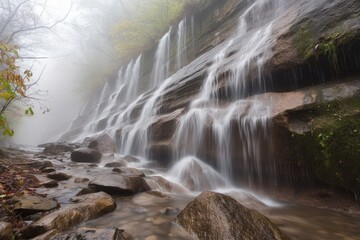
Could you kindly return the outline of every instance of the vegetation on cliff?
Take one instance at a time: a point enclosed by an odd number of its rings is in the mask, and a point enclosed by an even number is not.
[[[295,145],[299,164],[305,166],[310,172],[310,176],[314,176],[317,180],[332,186],[339,187],[350,191],[358,195],[360,191],[360,99],[358,96],[353,98],[336,101],[326,104],[315,105],[297,114],[308,121],[311,131],[304,134],[293,134],[293,138]]]

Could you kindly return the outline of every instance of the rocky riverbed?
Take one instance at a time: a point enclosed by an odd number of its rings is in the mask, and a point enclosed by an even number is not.
[[[353,239],[359,235],[359,205],[342,195],[328,190],[314,189],[307,191],[292,192],[288,190],[280,191],[273,195],[284,200],[274,201],[252,192],[226,185],[220,189],[213,189],[205,183],[203,191],[212,190],[223,193],[205,192],[196,198],[201,193],[188,190],[194,188],[195,180],[189,176],[185,182],[170,181],[171,177],[164,169],[144,160],[131,156],[122,156],[115,154],[109,138],[101,135],[96,144],[92,141],[79,144],[52,144],[33,149],[9,148],[2,152],[0,165],[1,227],[0,239],[11,239],[13,235],[17,239],[77,239],[76,236],[81,236],[85,239],[175,239],[207,239],[210,235],[235,236],[241,236],[245,239],[253,239],[259,234],[267,239],[304,239],[304,237],[314,239]],[[196,171],[205,172],[210,170],[199,164]],[[79,159],[79,152],[85,156],[81,161],[73,162]],[[250,223],[242,226],[242,222]],[[296,202],[308,205],[307,207]],[[291,204],[285,200],[291,200]]]

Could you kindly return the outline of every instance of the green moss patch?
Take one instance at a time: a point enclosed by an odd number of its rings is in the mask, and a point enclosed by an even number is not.
[[[306,134],[293,136],[294,141],[298,158],[299,164],[309,169],[311,175],[316,179],[332,186],[340,187],[356,193],[360,193],[360,96],[355,98],[314,106],[301,114],[306,115],[312,130]]]

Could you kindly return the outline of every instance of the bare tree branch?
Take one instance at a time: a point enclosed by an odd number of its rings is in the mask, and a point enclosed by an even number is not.
[[[15,16],[17,12],[20,8],[21,6],[30,1],[31,0],[26,0],[22,2],[17,5],[17,6],[14,10],[9,17],[0,31],[0,35],[4,35],[3,34],[8,26],[11,22]],[[9,5],[9,9],[11,5],[9,1],[8,3]]]
[[[60,19],[52,24],[48,26],[36,26],[24,29],[21,29],[13,32],[10,36],[6,42],[6,43],[10,43],[14,38],[14,37],[20,33],[30,32],[33,31],[43,29],[50,30],[57,25],[65,20],[69,15],[72,9],[73,5],[74,2],[72,0],[70,7],[64,17]],[[28,1],[30,0],[25,0]]]

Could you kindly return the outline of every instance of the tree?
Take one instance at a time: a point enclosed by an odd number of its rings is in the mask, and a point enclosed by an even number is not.
[[[33,97],[29,92],[30,88],[36,85],[41,76],[35,81],[31,82],[32,76],[31,67],[23,67],[26,65],[19,61],[25,58],[18,53],[21,52],[23,54],[37,51],[38,49],[34,48],[34,44],[39,42],[44,43],[46,33],[54,32],[54,27],[65,20],[68,16],[72,7],[72,1],[67,13],[60,17],[54,17],[49,9],[48,0],[0,0],[0,129],[3,135],[11,136],[15,133],[11,128],[8,120],[6,116],[10,112],[11,108],[23,111],[23,107],[17,106],[21,104],[26,106],[25,115],[34,115],[30,100],[40,100],[36,97]],[[28,59],[37,59],[36,53],[33,57],[25,57]],[[44,112],[49,111],[46,107]]]
[[[143,51],[147,50],[153,46],[157,40],[159,40],[164,33],[168,30],[169,26],[181,17],[186,7],[191,1],[183,0],[137,0],[125,6],[122,3],[122,6],[127,8],[127,15],[114,25],[111,32],[111,36],[113,40],[114,46],[118,53],[119,54],[126,58],[130,58]]]
[[[2,130],[2,134],[5,135],[11,136],[15,133],[9,126],[8,122],[5,116],[5,114],[11,104],[15,101],[21,101],[27,97],[26,93],[33,84],[30,84],[30,79],[32,76],[32,72],[29,70],[25,70],[21,75],[19,66],[16,65],[16,58],[18,57],[18,53],[15,47],[8,45],[4,44],[0,42],[0,130]],[[32,108],[28,107],[25,111],[26,114],[34,115]]]

